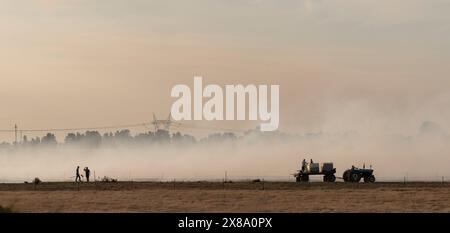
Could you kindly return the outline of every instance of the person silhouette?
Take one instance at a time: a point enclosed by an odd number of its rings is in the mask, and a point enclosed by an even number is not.
[[[79,166],[77,166],[76,171],[76,175],[75,182],[81,182],[81,177],[79,171]]]
[[[304,160],[303,158],[301,169],[302,171],[306,170],[307,163],[305,158]]]
[[[88,167],[86,167],[84,168],[86,179],[86,181],[89,182],[90,171]]]

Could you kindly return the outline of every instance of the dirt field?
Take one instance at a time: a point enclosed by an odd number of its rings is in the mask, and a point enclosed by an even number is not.
[[[173,183],[145,182],[121,182],[117,183],[83,183],[79,187],[73,183],[44,183],[36,186],[32,184],[0,184],[0,205],[10,209],[14,212],[450,212],[450,183],[397,183],[353,184],[337,183],[333,184],[323,183],[300,184],[285,182],[272,182],[258,183],[244,182],[224,184],[220,183],[200,182]]]

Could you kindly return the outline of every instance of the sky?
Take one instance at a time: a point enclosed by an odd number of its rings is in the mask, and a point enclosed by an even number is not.
[[[0,4],[0,104],[0,129],[12,129],[15,123],[22,129],[59,128],[70,128],[125,124],[151,121],[153,112],[162,118],[167,116],[175,99],[170,97],[170,89],[177,84],[193,85],[194,74],[202,76],[205,84],[280,84],[280,130],[293,133],[357,131],[361,133],[415,135],[424,121],[436,122],[447,133],[450,129],[450,80],[449,76],[450,66],[450,2],[442,0],[414,0],[406,1],[388,0],[366,1],[350,0],[342,1],[308,0],[300,1],[230,0],[167,1],[69,0],[31,0],[27,1],[3,0]],[[244,121],[240,122],[196,122],[202,124],[241,129],[254,128],[260,123]],[[12,141],[15,136],[11,133],[1,133],[0,140]]]

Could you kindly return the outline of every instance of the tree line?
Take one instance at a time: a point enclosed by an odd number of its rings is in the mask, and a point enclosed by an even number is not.
[[[101,133],[97,131],[87,131],[83,133],[78,132],[74,133],[72,132],[67,134],[62,142],[58,142],[57,138],[54,133],[48,133],[41,137],[28,138],[28,136],[23,136],[22,140],[16,143],[12,143],[4,142],[0,144],[2,148],[15,146],[18,147],[53,146],[62,145],[76,145],[90,147],[97,147],[103,145],[137,144],[189,144],[215,142],[235,140],[239,138],[236,134],[227,132],[225,133],[213,133],[204,138],[197,140],[194,136],[187,134],[183,134],[179,132],[171,133],[166,130],[159,130],[155,132],[149,131],[144,133],[140,133],[136,135],[132,135],[129,129],[125,129],[114,132]]]

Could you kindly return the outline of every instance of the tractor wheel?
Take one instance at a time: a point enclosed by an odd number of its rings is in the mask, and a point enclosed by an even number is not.
[[[374,183],[376,180],[374,175],[371,175],[368,179],[368,180],[370,183]]]
[[[351,182],[355,182],[356,183],[360,182],[361,178],[360,174],[358,173],[351,173]]]

